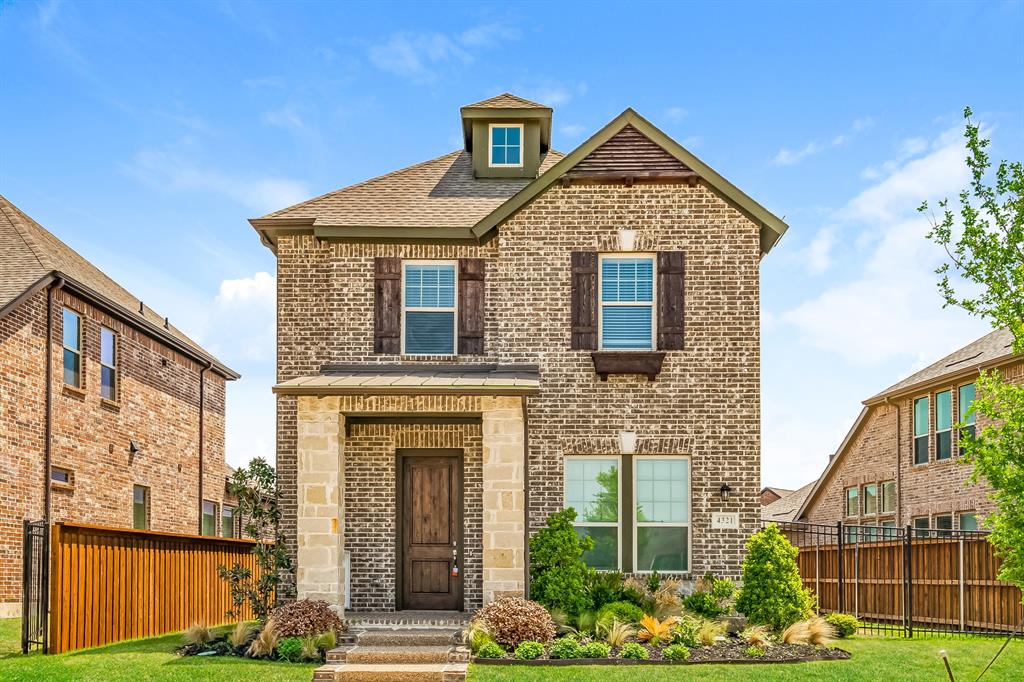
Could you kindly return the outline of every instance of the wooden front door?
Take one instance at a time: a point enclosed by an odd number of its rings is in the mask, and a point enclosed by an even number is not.
[[[461,481],[461,454],[457,451],[399,451],[398,463],[400,500],[399,505],[400,592],[399,609],[462,610],[462,600]]]

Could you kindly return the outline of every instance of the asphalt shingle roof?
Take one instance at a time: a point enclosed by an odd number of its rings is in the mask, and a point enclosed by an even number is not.
[[[172,325],[165,326],[165,319],[154,310],[144,305],[134,296],[22,211],[0,194],[0,289],[0,308],[12,302],[42,278],[56,272],[81,284],[122,308],[128,316],[142,319],[162,329],[175,339],[202,357],[217,361],[198,344]]]
[[[763,521],[794,521],[798,512],[807,496],[811,491],[817,481],[813,481],[771,503],[762,507],[761,513]]]
[[[540,104],[514,95],[506,92],[491,98],[462,107],[465,108],[550,108],[546,105]]]
[[[334,191],[267,215],[262,218],[315,218],[315,226],[387,227],[472,227],[531,182],[531,178],[499,179],[476,179],[473,174],[471,154],[460,150]],[[539,173],[544,172],[562,158],[562,153],[552,150],[542,158]]]

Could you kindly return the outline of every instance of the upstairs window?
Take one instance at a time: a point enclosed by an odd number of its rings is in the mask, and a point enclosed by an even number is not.
[[[864,514],[876,514],[878,510],[878,488],[877,484],[868,484],[863,487],[864,501]]]
[[[929,398],[925,396],[914,401],[914,464],[926,464],[929,460]]]
[[[880,511],[883,513],[890,513],[895,511],[896,503],[896,486],[895,481],[886,481],[881,484],[881,507]]]
[[[202,505],[202,536],[217,536],[217,504],[209,500],[203,500]]]
[[[845,512],[847,517],[854,517],[858,515],[859,506],[858,503],[858,487],[851,487],[846,489],[845,494]]]
[[[414,355],[455,355],[456,341],[456,264],[449,262],[404,262],[403,270],[403,353]]]
[[[972,408],[975,397],[975,384],[971,383],[959,387],[958,392],[958,422],[964,425],[960,431],[959,438],[962,440],[968,440],[974,438],[976,433],[976,415]],[[961,446],[960,451],[961,456],[965,454],[965,450]]]
[[[222,527],[221,532],[222,537],[229,538],[234,538],[236,535],[236,523],[235,519],[236,511],[236,507],[226,504],[222,506],[221,523]]]
[[[103,398],[112,401],[117,400],[117,335],[111,330],[105,327],[101,327],[100,336],[100,358],[101,372],[100,393]]]
[[[936,440],[936,460],[942,460],[950,458],[952,454],[952,407],[951,390],[935,393],[935,418]]]
[[[490,124],[490,149],[489,158],[491,167],[522,167],[522,148],[523,126],[519,124]]]
[[[133,487],[133,528],[140,530],[147,530],[149,526],[150,499],[149,488],[135,484]]]
[[[81,368],[81,316],[65,307],[63,311],[63,337],[62,341],[63,349],[64,383],[75,388],[81,388],[82,383]]]
[[[654,256],[628,256],[601,255],[599,276],[600,299],[599,332],[600,350],[652,350],[654,346]]]

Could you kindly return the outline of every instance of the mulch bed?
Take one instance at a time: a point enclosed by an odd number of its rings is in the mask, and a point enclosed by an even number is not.
[[[535,660],[519,660],[512,656],[500,659],[489,659],[473,657],[473,663],[485,665],[529,665],[552,666],[579,665],[629,665],[646,664],[679,665],[716,663],[723,664],[790,663],[830,660],[842,660],[851,658],[850,653],[842,649],[818,647],[803,645],[777,644],[767,649],[762,657],[751,657],[746,654],[747,644],[724,643],[711,647],[690,648],[690,657],[686,662],[668,661],[663,659],[660,648],[648,648],[650,658],[646,660],[625,659],[618,657],[615,651],[610,658],[590,659],[550,659],[546,654]]]

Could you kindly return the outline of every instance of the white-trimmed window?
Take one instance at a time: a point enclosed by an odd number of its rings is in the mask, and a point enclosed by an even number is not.
[[[858,498],[858,487],[851,487],[845,489],[845,515],[848,517],[853,517],[858,516],[859,511]]]
[[[950,390],[935,393],[935,414],[936,460],[949,459],[952,455],[952,395]]]
[[[914,400],[914,418],[913,422],[914,434],[914,465],[929,463],[929,397],[925,396]]]
[[[565,476],[564,505],[575,509],[577,514],[575,525],[577,533],[582,537],[591,537],[594,541],[594,548],[585,554],[583,559],[591,567],[603,570],[618,570],[620,566],[620,491],[621,477],[620,457],[616,456],[571,456],[564,459]]]
[[[978,531],[978,526],[977,517],[975,512],[964,512],[959,514],[958,521],[958,527],[960,530],[971,531]]]
[[[457,299],[457,263],[448,261],[405,261],[403,265],[402,353],[413,355],[454,355],[456,350],[457,317],[456,313]]]
[[[223,504],[221,514],[221,536],[227,538],[234,538],[236,535],[236,507],[229,505]]]
[[[690,489],[689,458],[684,456],[636,456],[633,460],[634,498],[635,504],[633,536],[633,553],[636,572],[687,572],[690,568]]]
[[[895,481],[886,481],[881,483],[880,513],[891,513],[895,511],[896,503],[896,485]]]
[[[64,384],[77,388],[81,388],[82,384],[81,342],[82,338],[81,315],[67,308],[63,308],[63,331],[62,335],[63,355]]]
[[[601,254],[600,258],[599,277],[600,304],[599,321],[600,350],[653,350],[655,343],[655,259],[653,255],[629,255]]]
[[[213,501],[207,500],[203,500],[202,505],[202,535],[207,536],[217,536],[217,518],[218,520],[217,509],[218,505]]]
[[[878,510],[878,487],[876,483],[863,485],[864,507],[864,515],[876,514]]]
[[[117,334],[112,330],[106,327],[100,327],[100,362],[101,370],[100,393],[103,398],[112,401],[117,401]]]
[[[972,408],[973,403],[975,399],[975,383],[970,383],[959,387],[958,392],[958,422],[964,425],[960,430],[958,438],[962,440],[974,438],[976,433],[976,415]],[[960,452],[961,456],[965,454],[965,449],[961,445]]]
[[[922,517],[917,517],[912,520],[912,525],[915,530],[926,530],[930,528],[930,520],[928,516],[920,516]]]
[[[522,124],[492,123],[489,127],[489,166],[494,167],[523,167],[523,142],[524,128]]]

